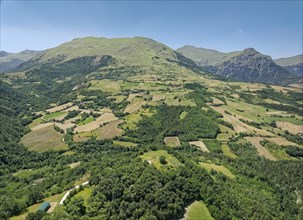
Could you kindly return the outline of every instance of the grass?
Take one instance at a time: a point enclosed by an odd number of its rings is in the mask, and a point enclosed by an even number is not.
[[[186,212],[185,217],[186,220],[214,220],[205,204],[201,201],[195,201],[189,206]]]
[[[62,142],[61,141],[64,135],[54,130],[53,125],[49,125],[49,126],[33,131],[32,131],[21,138],[21,143],[25,145],[30,150],[39,152],[43,152],[49,150],[61,150],[68,149],[66,144]]]
[[[135,147],[138,145],[136,143],[121,141],[113,141],[113,144],[116,145],[126,147]]]
[[[183,111],[180,116],[180,118],[181,120],[185,118],[188,113],[189,112]]]
[[[122,135],[124,131],[117,126],[123,122],[121,120],[117,120],[109,123],[102,127],[96,129],[92,131],[88,131],[79,133],[74,135],[74,141],[79,142],[85,141],[91,138],[91,137],[95,137],[99,140],[110,139],[114,138],[114,137]]]
[[[88,201],[92,194],[92,189],[87,187],[85,187],[85,188],[74,196],[74,198],[81,197],[84,199],[84,206],[86,206],[87,208],[88,204]]]
[[[160,150],[156,151],[153,151],[147,152],[139,157],[143,159],[149,161],[159,170],[163,170],[171,168],[176,168],[183,165],[182,164],[182,163],[173,156],[169,154],[164,150]],[[160,156],[164,156],[166,161],[167,161],[167,164],[163,165],[164,164],[161,164],[159,160]]]
[[[198,164],[200,165],[200,166],[205,169],[209,172],[212,170],[214,170],[223,174],[228,177],[233,179],[234,178],[236,177],[231,171],[222,165],[218,165],[210,163],[204,163],[202,162]]]
[[[119,83],[118,81],[106,80],[93,80],[89,82],[92,84],[89,88],[91,90],[101,90],[101,91],[113,94],[117,94],[121,92],[121,88]]]
[[[35,213],[38,209],[41,204],[42,204],[42,200],[41,202],[35,204],[28,207],[25,212],[24,212],[20,215],[11,217],[10,219],[13,220],[25,220],[29,213]],[[58,202],[58,204],[66,192],[65,190],[64,192],[48,197],[47,197],[43,199],[44,201],[53,202]],[[57,206],[56,209],[58,206],[57,204]]]
[[[47,114],[42,117],[43,120],[48,121],[49,121],[61,116],[63,117],[63,116],[67,115],[67,112],[52,112],[54,113]]]
[[[27,126],[30,128],[32,128],[42,123],[42,119],[40,118],[38,118],[34,120]]]
[[[136,124],[141,120],[143,115],[148,116],[148,117],[152,116],[155,112],[150,110],[149,108],[145,109],[142,109],[142,107],[139,111],[131,114],[126,115],[123,119],[125,122],[122,126],[123,129],[127,129],[126,128],[133,130],[137,128]]]
[[[170,147],[176,147],[180,146],[180,142],[178,137],[165,137],[164,140],[165,144]]]
[[[95,120],[94,119],[92,116],[87,117],[84,121],[80,121],[77,125],[82,126],[80,125],[85,125]]]
[[[231,151],[228,145],[227,144],[223,144],[221,145],[223,153],[223,154],[229,157],[235,159],[239,157],[232,152]]]

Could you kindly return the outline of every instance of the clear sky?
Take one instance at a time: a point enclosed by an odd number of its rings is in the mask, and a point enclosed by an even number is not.
[[[229,52],[252,47],[261,52],[270,55],[274,58],[291,56],[302,53],[302,0],[298,1],[180,1],[57,1],[1,1],[1,50],[16,52],[26,49],[42,50],[53,47],[77,37],[91,36],[110,37],[123,37],[142,36],[155,39],[175,49],[184,45],[193,45],[200,47],[215,49],[224,52]]]

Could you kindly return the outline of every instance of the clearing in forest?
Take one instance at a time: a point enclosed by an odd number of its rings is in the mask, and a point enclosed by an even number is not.
[[[94,130],[98,128],[100,128],[100,126],[102,126],[107,123],[118,120],[117,116],[116,118],[112,113],[104,113],[96,119],[96,120],[89,123],[75,128],[75,132],[86,132]]]
[[[192,145],[196,146],[200,148],[202,152],[206,152],[209,153],[210,152],[203,142],[201,141],[193,141],[188,143],[191,145]]]
[[[68,108],[69,107],[70,107],[74,104],[70,102],[68,102],[68,103],[54,107],[46,110],[46,112],[52,113],[54,112],[61,111]]]
[[[146,104],[147,102],[142,99],[135,99],[129,104],[128,104],[124,111],[126,113],[130,113],[130,114],[135,112],[139,110],[142,106]]]
[[[60,112],[55,112],[42,116],[42,120],[46,121],[55,120],[63,120],[64,118],[68,113],[69,112],[64,111],[62,112],[58,111]]]
[[[131,95],[130,93],[127,99],[127,101],[131,102],[132,101],[137,97],[141,97],[144,95],[141,93],[132,93]]]
[[[220,172],[226,176],[230,178],[234,178],[236,177],[229,169],[222,165],[216,165],[216,164],[200,162],[199,165],[203,168],[207,170],[209,173],[212,170],[216,170],[214,171]]]
[[[269,160],[276,161],[276,158],[273,157],[267,149],[260,144],[260,141],[263,139],[259,137],[246,137],[244,138],[248,141],[252,143],[251,144],[255,146],[258,152],[259,156],[262,156]]]
[[[108,80],[92,80],[91,82],[90,80],[91,86],[88,88],[91,90],[100,90],[104,92],[113,94],[117,94],[121,92],[121,88],[118,81]]]
[[[81,162],[79,161],[77,162],[75,162],[67,165],[72,169],[75,168],[81,164]]]
[[[239,119],[232,115],[226,113],[224,109],[220,107],[216,107],[212,106],[212,108],[223,115],[223,119],[227,122],[233,125],[234,129],[237,133],[244,132],[242,133],[249,132],[255,132],[260,135],[273,136],[273,134],[267,131],[256,128],[245,123],[239,120]]]
[[[194,201],[190,206],[186,208],[186,212],[183,219],[181,220],[214,220],[205,204],[201,201]]]
[[[286,130],[293,134],[295,134],[295,135],[300,133],[303,134],[303,125],[296,125],[289,122],[282,122],[278,121],[277,123],[277,127],[281,128],[282,130],[286,131]]]
[[[164,140],[165,144],[170,147],[175,147],[180,146],[180,142],[178,137],[165,137]]]
[[[173,156],[165,151],[163,150],[159,150],[157,151],[151,151],[147,152],[140,156],[143,160],[149,161],[151,163],[159,170],[166,169],[170,167],[175,168],[183,165],[182,164],[182,163]],[[161,156],[165,158],[165,163],[160,163],[160,158]]]
[[[164,95],[153,95],[152,97],[152,101],[155,102],[161,101],[165,100],[166,96]]]
[[[80,133],[74,135],[74,141],[78,142],[85,141],[91,138],[91,137],[95,137],[100,140],[109,139],[113,138],[117,136],[121,136],[122,135],[124,131],[117,126],[124,122],[121,120],[118,120],[111,122],[108,124],[93,131]]]
[[[272,138],[264,138],[270,142],[274,143],[280,146],[286,146],[290,145],[293,146],[297,146],[299,145],[295,143],[287,140],[286,138],[279,136]]]
[[[113,141],[113,144],[116,145],[126,147],[135,147],[138,145],[136,143],[121,141]]]
[[[30,150],[41,152],[49,150],[58,150],[67,149],[67,145],[61,141],[64,135],[54,130],[53,125],[51,124],[47,126],[36,130],[31,131],[21,138],[21,143],[23,143]]]
[[[221,145],[223,153],[223,154],[229,157],[234,159],[238,158],[238,156],[232,152],[228,145],[227,144],[223,144]]]

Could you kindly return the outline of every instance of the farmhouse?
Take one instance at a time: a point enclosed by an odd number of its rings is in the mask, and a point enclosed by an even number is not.
[[[48,202],[43,202],[40,206],[37,211],[42,211],[46,212],[50,207],[50,203]]]

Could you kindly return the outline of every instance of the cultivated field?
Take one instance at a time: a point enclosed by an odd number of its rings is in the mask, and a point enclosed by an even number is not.
[[[226,176],[230,178],[235,178],[236,176],[227,168],[222,165],[216,165],[216,164],[200,162],[199,165],[203,168],[207,170],[209,173],[212,170],[214,170],[218,172],[220,172]]]
[[[57,106],[46,110],[46,112],[52,113],[54,112],[61,111],[68,108],[69,107],[70,107],[74,104],[70,102],[67,103],[59,106]]]
[[[167,146],[171,147],[175,147],[180,146],[180,142],[178,137],[166,137],[164,138],[164,142]]]
[[[262,156],[269,160],[277,161],[275,160],[277,159],[273,157],[267,149],[260,144],[260,141],[263,139],[259,137],[246,137],[244,138],[248,141],[252,143],[251,144],[255,146],[258,152],[259,156]]]
[[[23,143],[30,150],[41,152],[49,150],[56,150],[67,149],[67,145],[61,141],[64,135],[54,130],[52,123],[51,125],[46,126],[36,130],[34,130],[27,134],[21,138],[21,143]]]
[[[78,127],[74,128],[75,132],[83,132],[92,131],[107,123],[118,120],[117,116],[116,118],[112,113],[104,113],[96,119],[96,120]]]
[[[193,145],[200,148],[202,152],[206,152],[209,153],[210,152],[203,142],[201,141],[193,141],[188,143],[191,145]]]
[[[299,134],[299,133],[303,134],[303,124],[299,125],[296,125],[289,122],[279,122],[278,120],[277,125],[277,127],[281,128],[282,130],[286,130],[293,134]]]

